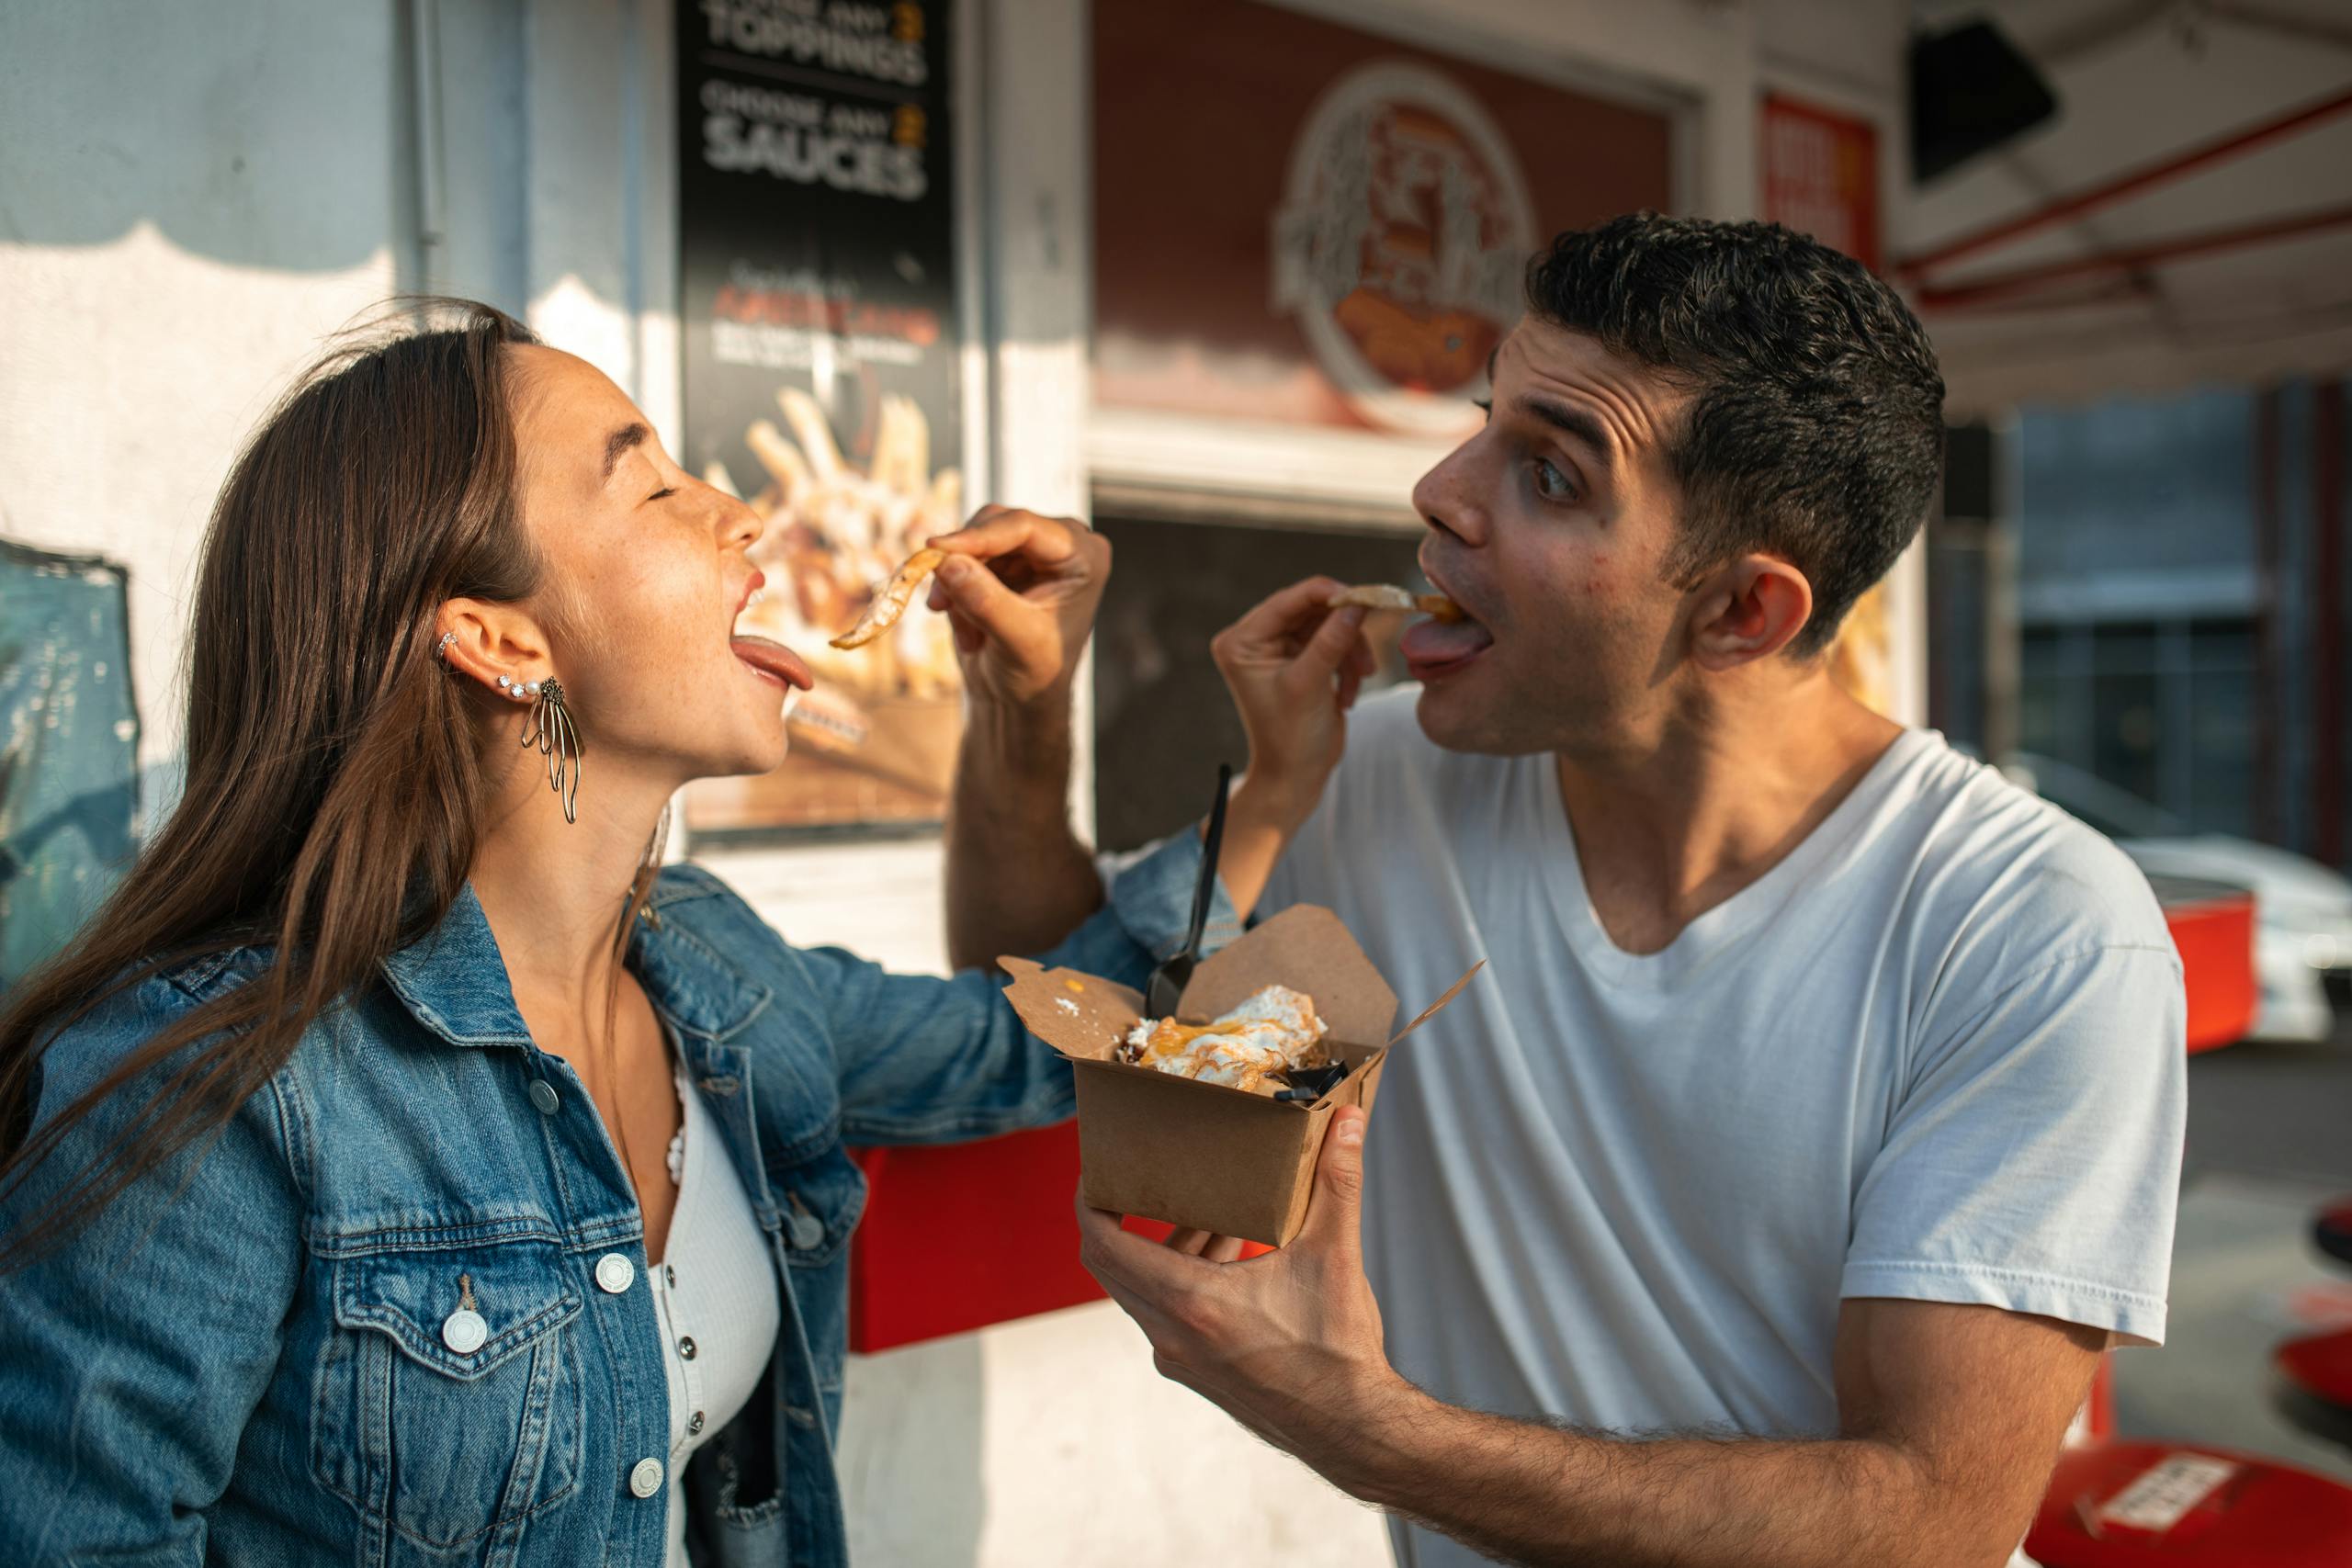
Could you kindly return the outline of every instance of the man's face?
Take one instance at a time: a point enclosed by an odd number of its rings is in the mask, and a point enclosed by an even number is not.
[[[1419,721],[1433,741],[1451,750],[1494,754],[1608,748],[1636,739],[1668,703],[1687,600],[1662,571],[1678,536],[1680,500],[1664,457],[1689,398],[1655,371],[1613,355],[1591,337],[1529,317],[1506,338],[1495,356],[1492,407],[1487,426],[1422,478],[1413,502],[1430,529],[1419,551],[1426,575],[1473,618],[1451,626],[1427,623],[1408,630],[1403,650],[1422,688]]]

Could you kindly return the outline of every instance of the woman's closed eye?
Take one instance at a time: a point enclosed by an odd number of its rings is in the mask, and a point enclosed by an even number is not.
[[[666,486],[656,491],[646,499],[648,502],[656,502],[666,499],[678,493],[675,488]]]

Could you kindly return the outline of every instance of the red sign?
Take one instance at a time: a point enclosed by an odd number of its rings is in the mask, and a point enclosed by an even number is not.
[[[1878,131],[1873,124],[1778,95],[1767,95],[1761,107],[1763,216],[1858,259],[1875,272],[1882,260],[1879,207]]]
[[[1672,208],[1673,130],[1669,118],[1250,0],[1193,0],[1182,6],[1101,0],[1093,7],[1096,270],[1095,397],[1111,405],[1450,437],[1474,431],[1487,355],[1521,314],[1525,262],[1554,233],[1642,208]]]

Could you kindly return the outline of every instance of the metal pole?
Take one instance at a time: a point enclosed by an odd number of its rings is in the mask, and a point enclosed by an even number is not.
[[[1926,253],[1898,260],[1896,271],[1911,279],[1962,257],[2114,204],[2142,191],[2252,151],[2352,109],[2352,89],[2336,96],[2052,202],[2013,219],[2003,220],[1948,242]]]
[[[2246,247],[2352,226],[2352,205],[2189,235],[2182,235],[2136,247],[2015,269],[1948,287],[1925,287],[1917,295],[1920,309],[1929,310],[1998,304],[2018,294],[2037,295],[2057,281],[2109,272],[2132,273],[2156,264]]]
[[[2347,592],[2346,576],[2345,443],[2347,435],[2344,381],[2333,378],[2319,385],[2314,400],[2312,451],[2314,557],[2311,588],[2313,594],[2313,829],[2316,857],[2330,864],[2342,865],[2346,852],[2346,687],[2344,621]]]

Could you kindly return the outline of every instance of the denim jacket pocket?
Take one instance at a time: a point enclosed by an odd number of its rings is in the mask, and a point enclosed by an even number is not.
[[[583,1382],[573,1322],[582,1310],[554,1244],[508,1241],[496,1244],[345,1257],[333,1263],[334,1329],[321,1350],[314,1381],[312,1465],[319,1483],[416,1546],[446,1553],[564,1501],[578,1486],[584,1422]]]

